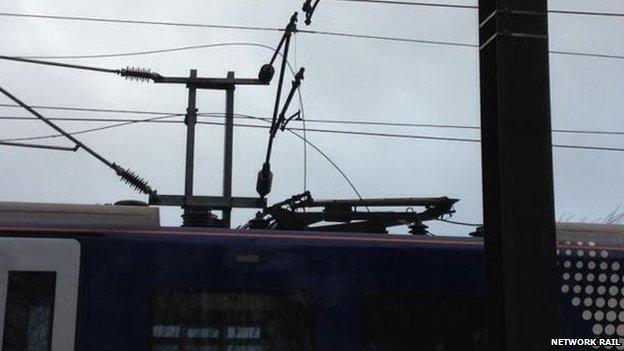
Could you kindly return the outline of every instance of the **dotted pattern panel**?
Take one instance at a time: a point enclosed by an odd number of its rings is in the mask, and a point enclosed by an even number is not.
[[[620,338],[620,344],[624,344],[624,269],[619,262],[613,260],[607,250],[596,248],[596,243],[591,241],[587,242],[578,241],[574,242],[568,241],[558,243],[566,248],[557,250],[558,258],[558,265],[562,266],[562,278],[561,291],[564,295],[565,299],[590,327],[593,335],[598,338]],[[624,350],[624,346],[613,347],[604,345],[603,349],[611,349]],[[602,347],[593,347],[597,349]]]

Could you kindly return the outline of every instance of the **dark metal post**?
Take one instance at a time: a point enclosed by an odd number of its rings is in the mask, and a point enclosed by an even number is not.
[[[554,213],[547,26],[547,0],[479,0],[481,108],[482,142],[482,171],[485,235],[485,248],[488,285],[489,349],[493,351],[533,351],[550,349],[550,339],[559,337],[559,312],[556,295],[556,245]]]
[[[226,89],[226,116],[225,125],[224,148],[224,160],[223,183],[223,196],[229,199],[232,195],[232,170],[233,148],[233,135],[234,113],[234,97],[235,85],[233,84]],[[231,208],[225,208],[222,213],[223,213],[222,218],[226,227],[229,228],[231,223]],[[228,80],[234,80],[235,77],[234,72],[228,72]]]
[[[185,122],[187,129],[186,152],[185,181],[185,196],[189,197],[193,195],[193,183],[194,161],[195,130],[197,119],[196,96],[196,88],[191,85],[187,85],[188,89],[188,104]],[[190,77],[193,78],[197,77],[197,70],[190,70]]]
[[[168,77],[157,75],[153,82],[161,84],[184,84],[189,90],[189,99],[185,123],[187,127],[186,165],[185,172],[185,195],[175,195],[157,194],[153,191],[148,191],[150,195],[149,204],[160,206],[181,206],[184,210],[182,217],[184,221],[184,226],[195,227],[221,227],[230,225],[231,208],[266,208],[266,200],[255,197],[232,197],[232,170],[233,136],[234,94],[236,85],[257,86],[269,85],[270,79],[264,80],[256,78],[235,78],[234,72],[229,72],[227,78],[197,78],[197,70],[191,70],[190,77]],[[193,194],[193,185],[195,130],[195,126],[197,122],[196,93],[197,89],[204,90],[226,90],[226,118],[224,157],[224,185],[223,196],[198,196]],[[223,220],[219,220],[216,216],[211,213],[212,210],[223,211]]]

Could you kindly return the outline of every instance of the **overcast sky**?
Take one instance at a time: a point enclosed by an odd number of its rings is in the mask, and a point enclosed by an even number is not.
[[[301,34],[294,39],[290,62],[307,69],[302,91],[307,119],[319,119],[479,125],[478,49]],[[482,219],[480,144],[309,133],[309,140],[327,153],[348,175],[364,197],[406,197],[447,196],[461,199],[454,220],[481,223]],[[280,33],[0,17],[0,52],[4,55],[73,55],[118,53],[225,42],[251,42],[276,46]],[[185,87],[132,82],[116,76],[4,61],[0,63],[0,85],[31,105],[44,105],[160,111],[184,113],[187,99]],[[146,199],[119,181],[115,174],[83,151],[72,153],[4,147],[0,151],[0,200],[84,203],[109,203],[128,198]],[[2,1],[0,11],[22,13],[274,27],[283,27],[303,1],[280,0],[140,1]],[[624,60],[551,55],[552,124],[555,129],[624,130]],[[468,43],[477,43],[476,10],[354,3],[322,0],[309,29]],[[624,153],[554,149],[556,216],[594,222],[624,204]],[[162,194],[183,193],[184,125],[138,124],[79,136],[81,140],[108,158],[137,172]],[[239,77],[255,77],[260,66],[270,58],[271,51],[255,47],[223,47],[143,56],[81,60],[72,62],[111,68],[139,65],[168,75],[187,75],[190,68],[197,69],[200,76],[223,77],[231,70]],[[624,56],[624,17],[550,15],[550,49]],[[303,190],[303,149],[301,141],[288,133],[280,133],[277,138],[272,163],[274,182],[269,202],[280,201]],[[255,196],[255,178],[263,160],[268,131],[261,129],[237,128],[235,132],[234,196]],[[198,127],[195,193],[215,196],[221,192],[223,128],[203,125]],[[308,188],[315,198],[355,198],[354,194],[336,170],[313,150],[308,148]],[[235,112],[260,116],[271,116],[275,91],[272,87],[240,87],[236,92]],[[479,131],[325,125],[308,123],[309,127],[470,138],[479,138]],[[617,0],[552,0],[550,8],[624,13],[624,3]],[[0,139],[48,134],[51,130],[40,122],[0,121]],[[624,147],[623,136],[554,135],[555,143]],[[224,112],[224,95],[217,91],[200,91],[198,101],[200,112]],[[137,118],[142,116],[41,110],[49,117]],[[464,235],[471,229],[433,223],[430,230],[437,234]],[[179,225],[179,209],[162,210],[164,225]],[[70,131],[96,127],[99,123],[58,123]],[[26,112],[13,108],[0,108],[2,116],[27,116]],[[233,222],[238,225],[253,215],[253,211],[237,211]],[[11,102],[0,96],[0,103]],[[461,4],[477,5],[473,0]]]

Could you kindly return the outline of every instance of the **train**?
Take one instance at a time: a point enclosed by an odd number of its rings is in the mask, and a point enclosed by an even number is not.
[[[91,206],[0,203],[0,343],[3,351],[65,351],[84,350],[107,351],[289,351],[338,350],[391,351],[416,350],[429,351],[476,351],[487,350],[486,282],[482,238],[411,235],[161,227],[157,208],[132,206]],[[558,282],[563,338],[624,338],[624,226],[559,223],[557,229]],[[624,349],[608,346],[604,349]]]

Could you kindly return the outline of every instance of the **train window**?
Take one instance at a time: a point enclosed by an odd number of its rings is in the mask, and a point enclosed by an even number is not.
[[[249,291],[237,290],[233,291],[197,290],[193,289],[166,288],[156,291],[152,297],[151,306],[150,344],[153,351],[180,351],[184,350],[203,351],[269,351],[273,350],[286,351],[290,350],[303,351],[314,349],[315,313],[311,296],[303,292]]]
[[[52,327],[56,278],[56,272],[14,271],[9,271],[3,338],[3,350],[20,351],[51,351]]]
[[[369,294],[363,300],[360,310],[360,332],[363,350],[370,351],[395,351],[410,350],[433,351],[477,351],[486,350],[486,305],[484,296],[461,294]]]

